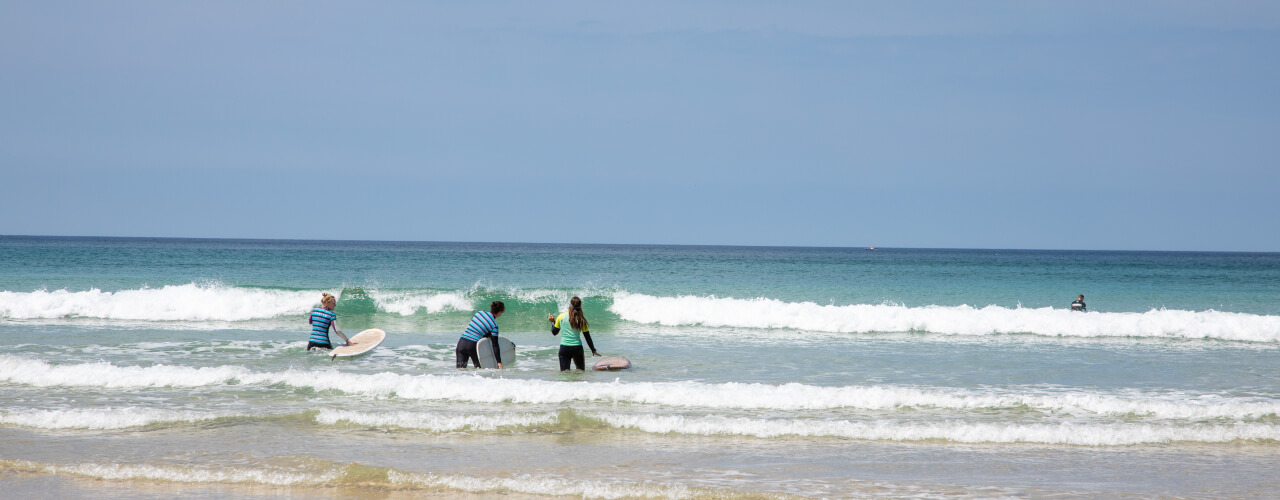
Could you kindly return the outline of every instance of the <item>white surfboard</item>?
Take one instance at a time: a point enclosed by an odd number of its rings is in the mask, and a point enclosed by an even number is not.
[[[489,338],[482,338],[477,343],[477,353],[481,368],[497,368],[497,363],[494,358],[492,349]],[[504,368],[514,364],[515,358],[515,344],[506,338],[499,336],[498,341],[499,348]]]
[[[363,331],[349,339],[352,345],[335,347],[331,352],[332,359],[339,357],[352,357],[361,355],[367,353],[378,346],[385,338],[385,332],[380,329],[369,329]]]
[[[593,365],[593,369],[602,371],[609,370],[616,370],[627,369],[631,367],[631,363],[629,359],[621,356],[611,356],[605,357]]]

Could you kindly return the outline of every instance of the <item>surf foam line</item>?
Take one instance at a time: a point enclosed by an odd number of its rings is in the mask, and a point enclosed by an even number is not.
[[[961,443],[1014,443],[1095,446],[1118,446],[1183,442],[1206,443],[1223,443],[1241,440],[1280,440],[1280,426],[1260,423],[1200,424],[1185,426],[1148,423],[1002,423],[949,421],[932,423],[905,423],[892,420],[861,421],[775,418],[765,419],[725,417],[584,412],[580,416],[598,420],[612,428],[638,430],[646,433],[771,438],[787,436],[841,438],[875,441],[920,441],[937,440]],[[560,416],[554,413],[536,414],[511,413],[478,416],[407,412],[371,413],[322,410],[315,420],[321,423],[343,422],[444,432],[467,430],[484,431],[533,425],[558,423]]]
[[[117,389],[183,387],[286,384],[294,387],[379,397],[483,403],[558,404],[573,402],[625,403],[676,407],[760,410],[821,410],[843,408],[886,411],[906,408],[971,410],[988,409],[1034,410],[1051,413],[1112,415],[1178,419],[1256,419],[1280,415],[1280,401],[1263,398],[1228,397],[1209,394],[1124,392],[1104,393],[1082,390],[1007,389],[995,390],[938,389],[895,386],[817,386],[794,383],[776,385],[752,383],[648,382],[571,382],[483,377],[475,375],[410,375],[387,372],[372,374],[346,373],[333,368],[258,373],[239,366],[201,367],[167,366],[118,366],[105,362],[60,365],[9,355],[0,355],[0,383],[45,387],[61,386]]]
[[[186,483],[238,484],[289,487],[332,487],[355,483],[362,486],[387,487],[391,489],[442,489],[473,493],[502,492],[601,499],[644,498],[660,498],[677,499],[710,497],[729,498],[740,496],[731,491],[691,488],[680,484],[642,483],[596,480],[574,480],[551,476],[539,476],[524,474],[507,477],[482,477],[457,474],[407,473],[391,469],[373,469],[357,465],[339,466],[326,471],[311,473],[249,468],[230,468],[222,469],[169,466],[91,463],[64,465],[55,465],[13,460],[3,462],[13,467],[56,474],[66,474],[105,480],[141,480]],[[385,479],[378,478],[382,474],[369,475],[375,471],[385,471]],[[752,499],[762,495],[750,495]]]
[[[332,425],[342,423],[378,427],[394,427],[425,430],[433,432],[450,432],[467,430],[476,431],[492,431],[504,428],[529,426],[541,424],[552,424],[558,421],[556,414],[548,412],[540,413],[460,414],[444,414],[428,412],[399,411],[374,413],[354,411],[321,409],[314,419],[317,423]]]
[[[174,423],[194,423],[230,417],[243,416],[234,414],[127,407],[119,408],[65,410],[31,410],[0,413],[0,424],[42,429],[64,429],[113,430]]]
[[[567,424],[557,430],[566,430],[574,424],[573,420],[590,419],[613,429],[632,429],[647,433],[768,438],[792,436],[854,439],[874,441],[917,441],[938,440],[962,443],[1018,443],[1093,446],[1119,446],[1181,442],[1222,443],[1240,440],[1280,441],[1280,425],[1265,423],[1182,424],[1178,423],[1076,422],[1038,423],[1016,422],[966,422],[953,419],[939,422],[903,422],[896,420],[867,420],[861,421],[803,418],[757,418],[710,416],[664,415],[606,412],[461,414],[402,411],[383,413],[322,410],[315,418],[318,423],[332,425],[341,423],[379,427],[392,427],[440,432],[474,431],[479,432]]]
[[[615,481],[583,480],[572,480],[556,477],[525,475],[507,478],[485,478],[457,475],[425,474],[408,474],[393,470],[388,473],[388,478],[392,483],[442,488],[473,493],[502,492],[513,492],[529,494],[609,499],[634,498],[664,498],[673,499],[696,498],[731,498],[738,496],[726,491],[717,491],[693,488],[677,484],[634,483]],[[748,498],[782,496],[758,495],[743,495]]]
[[[1213,311],[1151,310],[1143,313],[1129,312],[1112,313],[1092,312],[1083,314],[1065,309],[1043,308],[1023,308],[956,306],[907,307],[896,305],[821,305],[811,302],[787,302],[766,298],[744,299],[697,296],[660,297],[619,291],[608,309],[624,320],[646,324],[773,329],[793,329],[834,333],[921,332],[957,335],[981,335],[1026,333],[1049,336],[1090,337],[1136,337],[1210,339],[1259,342],[1280,342],[1280,316]]]
[[[50,465],[28,464],[32,468],[57,474],[62,473],[109,480],[151,480],[184,483],[239,483],[278,486],[317,485],[333,482],[341,475],[341,470],[336,470],[321,474],[314,474],[243,468],[215,469],[147,465],[99,464]]]
[[[862,422],[857,421],[786,419],[758,419],[711,416],[702,417],[604,414],[587,414],[618,428],[631,428],[650,433],[669,433],[714,436],[746,436],[768,438],[781,436],[830,437],[880,441],[917,441],[938,440],[961,443],[1015,443],[1096,446],[1118,446],[1183,442],[1206,443],[1225,443],[1239,440],[1280,441],[1280,426],[1260,423],[1206,424],[1187,426],[1175,426],[1144,423],[981,423],[954,421],[931,423],[905,423],[881,420]]]

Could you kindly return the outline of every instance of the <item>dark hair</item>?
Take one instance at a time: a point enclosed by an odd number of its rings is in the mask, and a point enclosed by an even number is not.
[[[571,306],[568,315],[570,326],[575,330],[582,330],[585,320],[582,310],[582,302],[580,298],[576,296],[573,296],[570,302]]]
[[[491,314],[497,314],[505,310],[505,304],[501,301],[493,301],[490,306],[490,310]]]

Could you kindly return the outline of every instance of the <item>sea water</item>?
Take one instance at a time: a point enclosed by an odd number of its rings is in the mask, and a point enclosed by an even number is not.
[[[0,237],[0,497],[408,498],[420,496],[633,498],[838,497],[1280,497],[1280,254],[733,247]],[[565,310],[572,295],[580,297],[599,353],[629,357],[632,370],[560,372],[547,314]],[[504,300],[501,333],[517,343],[518,359],[503,370],[455,369],[455,344],[472,313]],[[305,349],[308,310],[327,292],[338,297],[339,326],[349,335],[371,327],[388,331],[387,340],[368,356],[337,360]],[[1086,294],[1088,313],[1069,311],[1076,294]]]

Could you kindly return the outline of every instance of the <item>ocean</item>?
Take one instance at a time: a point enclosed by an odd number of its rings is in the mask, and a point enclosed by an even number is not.
[[[1234,253],[743,247],[28,237],[0,237],[0,498],[489,498],[982,498],[1185,497],[1280,498],[1280,253]],[[580,296],[599,353],[628,357],[634,368],[611,372],[560,372],[547,314],[565,310],[571,296]],[[517,345],[517,359],[503,370],[455,369],[454,345],[472,314],[497,299],[506,303],[500,331]],[[347,334],[381,327],[388,339],[368,356],[338,360],[306,350],[307,314],[324,292],[338,296],[338,323]],[[1089,312],[1069,311],[1076,294],[1085,294]]]

